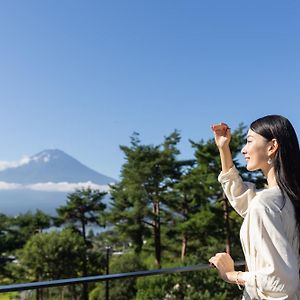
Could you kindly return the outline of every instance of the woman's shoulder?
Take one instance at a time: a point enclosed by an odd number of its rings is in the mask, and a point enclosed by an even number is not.
[[[277,186],[270,188],[266,188],[257,192],[254,200],[251,206],[251,209],[258,210],[264,209],[264,210],[276,212],[281,212],[284,206],[285,202],[285,200],[281,191],[279,187]]]

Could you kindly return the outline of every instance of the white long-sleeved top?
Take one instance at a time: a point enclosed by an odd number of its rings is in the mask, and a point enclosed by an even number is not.
[[[300,299],[300,287],[299,274],[300,258],[298,254],[299,244],[299,239],[296,227],[295,214],[293,205],[287,196],[284,198],[278,186],[258,191],[256,190],[254,184],[243,181],[234,165],[227,173],[221,173],[218,178],[229,201],[238,214],[244,218],[240,233],[241,242],[245,258],[249,272],[245,272],[245,287],[243,295],[243,299],[287,299],[296,300]]]

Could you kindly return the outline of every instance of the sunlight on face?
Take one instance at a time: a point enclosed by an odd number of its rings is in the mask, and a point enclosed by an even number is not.
[[[245,158],[247,165],[247,167],[246,165],[248,171],[255,171],[260,169],[264,170],[268,165],[267,163],[268,159],[267,150],[268,143],[266,139],[262,136],[249,129],[248,131],[246,144],[241,151]]]

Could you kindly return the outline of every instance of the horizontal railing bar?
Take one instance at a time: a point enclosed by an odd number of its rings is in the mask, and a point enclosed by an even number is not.
[[[91,276],[65,279],[46,281],[17,284],[5,285],[0,286],[0,293],[16,291],[30,290],[34,289],[54,287],[92,282],[103,281],[121,279],[127,278],[148,276],[162,274],[169,274],[181,272],[197,271],[212,268],[211,264],[199,264],[197,265],[182,267],[167,268],[151,270],[144,271],[140,271],[125,273],[102,275]],[[241,266],[245,264],[245,262],[237,262],[234,266]]]

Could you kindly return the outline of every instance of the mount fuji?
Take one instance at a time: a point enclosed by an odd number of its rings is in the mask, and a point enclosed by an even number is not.
[[[50,149],[38,153],[32,156],[23,158],[17,162],[0,162],[0,213],[4,213],[10,215],[15,215],[29,211],[33,211],[40,209],[49,214],[55,214],[55,209],[64,204],[68,194],[80,188],[89,187],[103,191],[109,191],[109,185],[118,182],[112,178],[97,172],[86,166],[74,158],[62,151],[57,149]]]

